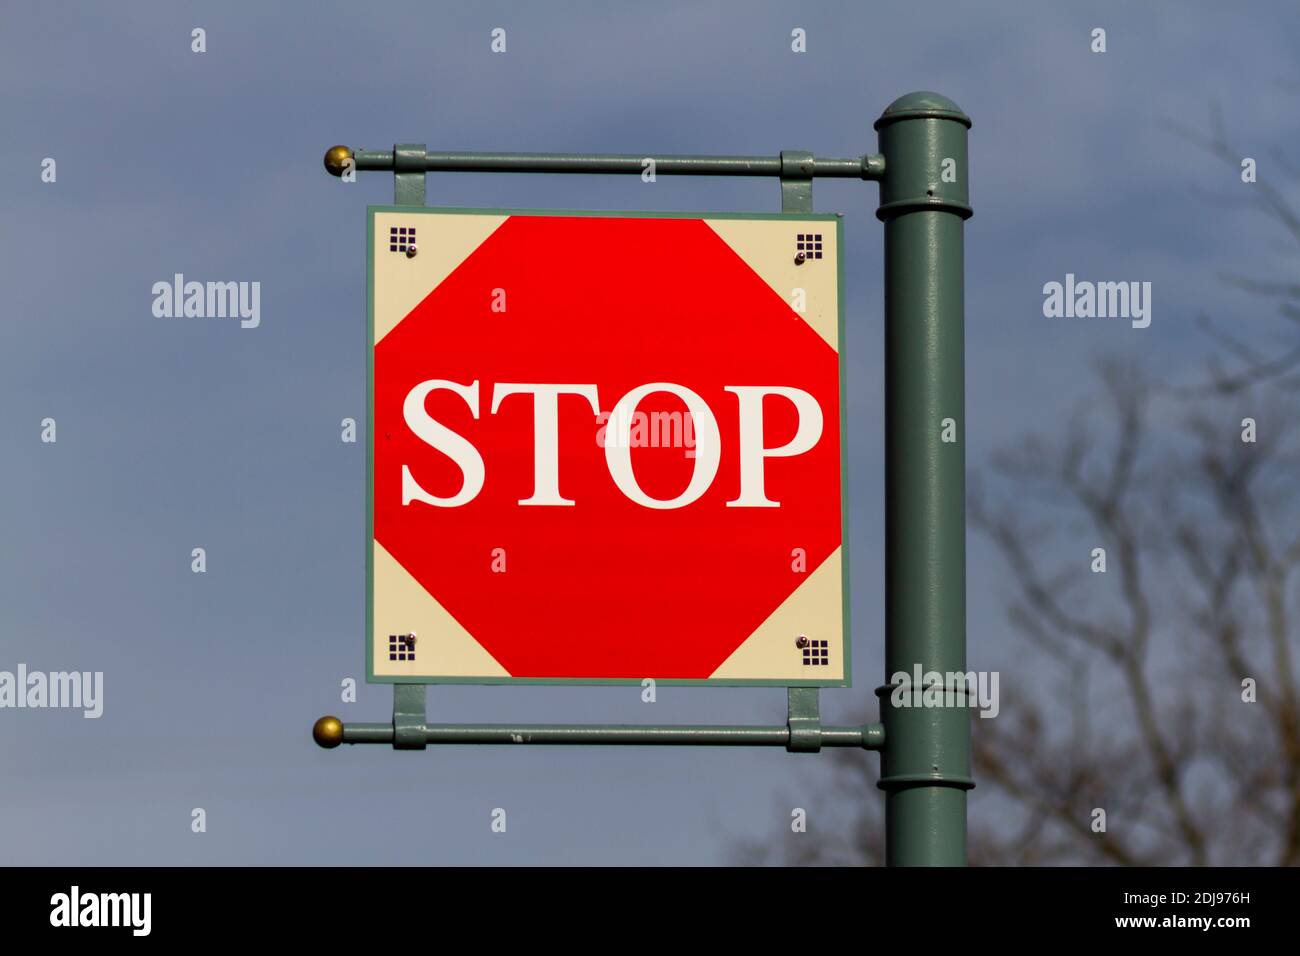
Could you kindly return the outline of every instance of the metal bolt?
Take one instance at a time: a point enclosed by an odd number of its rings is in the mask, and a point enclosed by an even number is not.
[[[417,255],[417,247],[413,244],[409,245],[406,251],[406,256],[408,259],[413,258]]]
[[[804,635],[799,635],[795,642],[795,646],[798,648],[804,648],[808,646],[809,642],[808,637]]]
[[[409,647],[414,647],[416,643],[417,636],[415,632],[411,632],[407,637],[407,643]]]
[[[794,260],[795,265],[802,265],[805,261],[805,252],[798,252],[795,257]]]

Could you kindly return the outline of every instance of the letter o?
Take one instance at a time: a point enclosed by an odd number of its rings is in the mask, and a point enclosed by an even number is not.
[[[638,505],[657,510],[669,510],[684,507],[699,499],[710,487],[719,468],[721,452],[721,437],[715,417],[706,402],[692,390],[674,383],[656,382],[634,388],[621,398],[610,413],[608,428],[615,430],[612,439],[607,431],[604,448],[607,465],[613,480],[623,494]],[[692,476],[685,490],[675,498],[663,500],[647,496],[636,481],[631,461],[630,433],[633,414],[645,396],[659,392],[673,394],[684,402],[693,421],[696,445]]]

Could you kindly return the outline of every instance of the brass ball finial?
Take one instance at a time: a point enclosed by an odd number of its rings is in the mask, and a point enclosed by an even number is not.
[[[322,748],[331,749],[340,745],[343,739],[343,726],[341,721],[333,716],[324,716],[315,722],[312,733],[315,742]]]
[[[327,150],[324,157],[324,166],[329,173],[336,177],[341,177],[345,170],[345,163],[354,157],[353,151],[348,147],[340,145],[336,145]]]

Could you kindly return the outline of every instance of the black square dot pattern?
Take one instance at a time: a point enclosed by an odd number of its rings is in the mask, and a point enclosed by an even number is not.
[[[390,251],[404,253],[410,248],[414,248],[416,243],[416,227],[390,227]]]
[[[802,253],[805,259],[822,259],[822,234],[797,234],[796,253]]]
[[[828,640],[811,640],[808,645],[802,649],[803,658],[802,662],[804,666],[827,666],[829,662]]]
[[[409,634],[389,635],[389,661],[415,661],[416,657],[415,645]]]

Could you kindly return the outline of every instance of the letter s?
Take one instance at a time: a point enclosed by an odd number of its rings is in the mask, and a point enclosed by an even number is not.
[[[417,437],[453,460],[462,471],[463,479],[461,490],[451,497],[437,497],[426,492],[414,479],[407,465],[402,465],[402,506],[417,501],[440,507],[456,507],[472,501],[482,489],[485,477],[484,461],[472,443],[433,419],[425,409],[425,400],[433,391],[445,389],[460,395],[467,403],[475,420],[479,417],[478,380],[467,386],[444,380],[429,380],[419,384],[408,393],[403,404],[403,416],[408,426]]]

